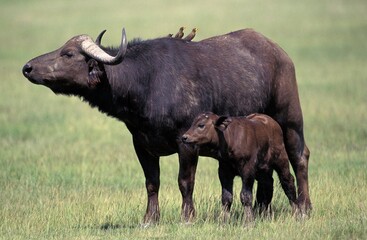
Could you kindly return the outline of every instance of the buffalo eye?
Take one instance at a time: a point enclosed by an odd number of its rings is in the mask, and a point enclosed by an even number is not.
[[[72,58],[74,56],[74,52],[70,51],[66,51],[68,52],[64,52],[62,55],[62,57],[68,58]]]

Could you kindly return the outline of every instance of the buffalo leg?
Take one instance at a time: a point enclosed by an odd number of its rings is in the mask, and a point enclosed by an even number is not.
[[[275,162],[276,163],[275,170],[277,173],[279,177],[281,185],[287,197],[288,198],[294,212],[296,210],[297,202],[296,190],[294,182],[294,177],[291,175],[289,165],[288,157],[285,149],[283,149],[280,154],[278,158]]]
[[[290,162],[295,173],[297,181],[298,193],[298,204],[302,215],[308,215],[312,208],[309,194],[308,177],[308,169],[309,157],[310,153],[307,147],[304,142],[303,135],[304,134],[291,128],[287,128],[285,132],[285,143]]]
[[[188,223],[195,217],[195,210],[193,202],[193,192],[194,188],[195,176],[198,160],[198,155],[197,151],[190,146],[185,145],[181,142],[179,145],[179,170],[178,181],[179,187],[182,197],[182,205],[181,214],[182,220]]]
[[[158,199],[158,195],[160,184],[160,179],[159,181],[160,174],[159,161],[159,157],[153,156],[146,151],[141,145],[134,140],[134,147],[138,157],[140,163],[143,169],[146,181],[145,183],[147,192],[148,200],[146,212],[144,218],[144,224],[158,223],[160,216],[160,212]]]
[[[298,202],[302,215],[308,215],[312,208],[309,192],[308,177],[308,166],[310,153],[305,143],[303,131],[303,118],[297,88],[296,78],[294,66],[292,62],[284,58],[285,61],[279,65],[276,82],[281,83],[279,88],[277,88],[274,100],[274,106],[272,117],[281,125],[283,132],[285,147],[294,172],[296,176],[298,192]]]
[[[224,160],[219,160],[219,167],[218,172],[220,181],[222,188],[222,217],[222,221],[226,223],[229,219],[230,215],[230,210],[233,200],[233,182],[235,175],[230,167],[226,166],[230,163],[223,163]]]

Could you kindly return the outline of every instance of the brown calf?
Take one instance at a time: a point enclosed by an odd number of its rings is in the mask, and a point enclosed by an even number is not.
[[[283,134],[281,128],[278,123],[267,115],[259,114],[252,114],[246,117],[231,117],[221,116],[211,113],[205,113],[198,116],[194,121],[190,128],[182,137],[183,142],[211,149],[217,152],[219,163],[219,176],[222,187],[222,202],[224,217],[228,218],[233,199],[233,179],[238,174],[242,179],[242,188],[240,197],[245,213],[245,223],[252,221],[254,217],[252,207],[252,190],[255,178],[258,182],[257,199],[260,202],[261,208],[267,209],[271,201],[273,193],[273,182],[272,173],[274,169],[278,174],[282,187],[292,206],[294,211],[296,207],[296,191],[294,183],[294,179],[290,172],[288,159],[283,140]]]

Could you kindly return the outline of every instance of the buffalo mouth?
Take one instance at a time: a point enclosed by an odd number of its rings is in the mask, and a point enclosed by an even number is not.
[[[31,83],[39,85],[47,85],[47,83],[49,80],[44,79],[40,79],[34,78],[30,76],[25,76]]]
[[[27,78],[31,83],[39,85],[48,85],[46,84],[47,80],[41,79]]]
[[[51,88],[55,86],[56,85],[62,85],[63,83],[64,82],[59,79],[56,81],[54,80],[55,76],[46,76],[51,74],[37,74],[30,63],[28,63],[23,67],[22,71],[23,75],[31,82],[34,84],[41,85],[43,85]]]
[[[25,75],[26,78],[32,83],[38,85],[42,85],[50,87],[53,85],[51,80],[43,78],[36,78],[32,76],[27,76]]]
[[[60,80],[57,81],[45,78],[39,78],[30,73],[26,72],[23,67],[23,75],[32,83],[38,85],[42,85],[49,88],[50,89],[55,93],[57,94],[65,92],[67,88],[67,84]]]
[[[35,84],[40,84],[45,85],[48,80],[47,79],[39,78],[35,77],[33,73],[33,68],[31,64],[29,63],[28,63],[24,65],[22,69],[22,72],[24,76],[25,77],[31,82]]]

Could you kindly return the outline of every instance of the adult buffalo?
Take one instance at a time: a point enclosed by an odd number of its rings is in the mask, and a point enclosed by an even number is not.
[[[283,128],[286,149],[296,176],[298,188],[298,201],[301,209],[305,212],[311,209],[308,186],[308,167],[309,151],[304,142],[302,113],[299,100],[294,66],[291,60],[279,46],[262,35],[250,29],[241,30],[224,35],[214,37],[197,42],[189,42],[185,40],[165,37],[149,40],[134,40],[128,44],[124,28],[120,48],[107,48],[100,46],[101,35],[95,43],[88,35],[80,35],[72,38],[59,49],[32,59],[23,68],[23,75],[33,83],[48,86],[54,93],[78,96],[103,112],[124,122],[131,133],[135,150],[145,175],[148,200],[144,223],[157,222],[160,216],[158,200],[160,170],[159,163],[160,156],[178,153],[179,159],[179,169],[178,182],[182,197],[182,220],[189,221],[194,216],[193,191],[198,155],[213,156],[214,153],[202,148],[199,150],[183,144],[180,137],[190,126],[193,120],[199,113],[210,111],[220,115],[239,116],[256,112],[265,113],[273,117]]]

